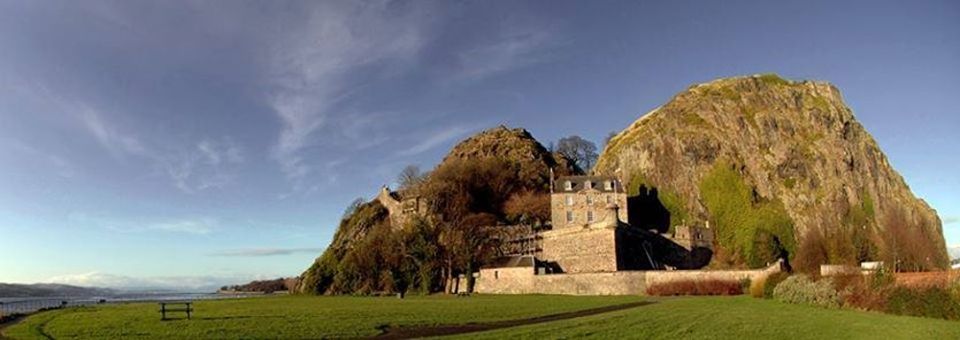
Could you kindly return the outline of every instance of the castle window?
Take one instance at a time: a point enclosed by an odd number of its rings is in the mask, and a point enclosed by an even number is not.
[[[570,195],[566,195],[565,198],[565,202],[567,206],[572,206],[573,204],[573,197]]]
[[[586,203],[589,204],[593,204],[593,196],[591,195],[587,195],[586,198]]]
[[[607,195],[605,196],[606,202],[607,204],[611,204],[613,203],[612,201],[612,197],[611,195]]]
[[[605,190],[613,190],[613,182],[611,181],[606,181],[604,187],[605,185]]]
[[[573,189],[573,185],[571,181],[566,181],[565,184],[565,190],[570,191]]]
[[[572,223],[573,221],[573,212],[571,211],[567,211],[566,214],[566,222],[568,223]]]
[[[587,211],[587,218],[588,222],[593,222],[594,220],[594,215],[592,210],[588,210],[590,211]]]

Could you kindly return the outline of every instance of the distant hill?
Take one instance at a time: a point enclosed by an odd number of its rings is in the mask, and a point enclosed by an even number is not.
[[[116,294],[114,290],[102,288],[92,288],[58,284],[12,284],[0,283],[0,297],[43,297],[66,296],[101,296]]]

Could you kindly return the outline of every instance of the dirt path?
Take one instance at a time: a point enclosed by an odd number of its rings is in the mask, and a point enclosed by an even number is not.
[[[650,301],[639,302],[616,305],[590,309],[543,316],[531,318],[482,323],[478,323],[458,325],[421,326],[392,328],[388,326],[382,328],[383,333],[374,338],[381,339],[408,339],[437,336],[454,335],[486,331],[555,321],[582,317],[628,309],[654,303]]]

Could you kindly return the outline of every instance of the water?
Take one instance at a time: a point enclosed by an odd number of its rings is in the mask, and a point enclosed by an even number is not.
[[[131,293],[106,296],[75,296],[53,297],[29,297],[7,298],[0,297],[0,315],[32,313],[44,309],[95,305],[100,304],[140,302],[179,301],[187,300],[189,301],[219,299],[238,298],[247,296],[239,295],[208,293]]]

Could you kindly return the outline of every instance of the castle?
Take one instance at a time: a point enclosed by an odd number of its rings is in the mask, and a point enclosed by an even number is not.
[[[779,270],[778,265],[762,270],[707,271],[696,270],[706,265],[712,256],[713,232],[708,228],[682,225],[674,226],[672,235],[653,230],[645,230],[630,223],[628,219],[631,200],[619,179],[611,176],[568,176],[551,180],[551,223],[547,225],[498,226],[501,256],[471,275],[474,283],[473,287],[467,287],[471,277],[462,275],[450,284],[453,293],[469,291],[502,294],[643,294],[645,287],[653,283],[674,280],[705,279],[745,279]],[[416,214],[426,214],[426,208],[422,198],[409,194],[401,196],[384,187],[376,198],[389,210],[392,225],[400,225]]]

